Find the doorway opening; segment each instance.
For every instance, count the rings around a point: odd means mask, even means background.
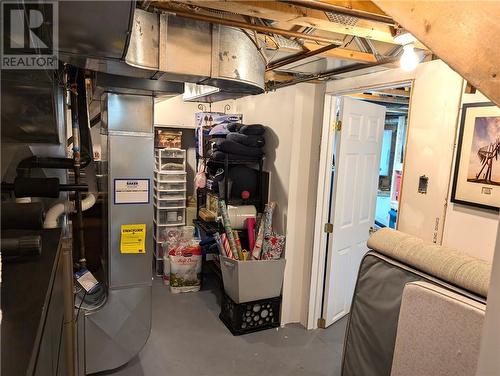
[[[380,158],[379,172],[374,223],[373,227],[376,230],[383,227],[397,228],[397,222],[401,192],[401,188],[405,151],[410,97],[411,93],[411,84],[406,84],[401,86],[388,89],[372,89],[353,94],[347,94],[347,96],[364,101],[384,106],[386,111]]]
[[[331,107],[336,126],[331,138],[331,158],[325,163],[331,163],[331,178],[325,177],[325,200],[328,222],[323,229],[327,234],[323,244],[326,249],[321,310],[322,326],[329,326],[349,313],[358,270],[362,259],[368,250],[367,241],[371,233],[382,227],[397,228],[397,219],[400,212],[400,204],[409,109],[411,92],[411,82],[388,87],[368,88],[362,91],[344,93],[334,96],[335,105]]]

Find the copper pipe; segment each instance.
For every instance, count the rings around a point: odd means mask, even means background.
[[[270,63],[266,69],[268,71],[279,68],[284,66],[304,59],[310,57],[317,55],[337,47],[339,46],[336,44],[331,44],[326,46],[325,46],[318,49],[300,53],[292,55],[292,56],[281,59],[274,62]]]
[[[308,82],[314,80],[318,80],[326,78],[334,77],[334,76],[366,68],[374,67],[395,62],[400,59],[396,57],[389,57],[377,62],[365,64],[366,63],[359,63],[343,67],[337,68],[315,74],[313,74],[287,81],[284,81],[273,85],[266,88],[266,91],[270,91],[300,83]]]
[[[191,13],[182,11],[174,10],[172,8],[163,6],[161,2],[155,2],[154,5],[158,8],[163,10],[171,14],[178,16],[221,25],[246,29],[253,30],[263,33],[276,34],[288,37],[326,43],[330,44],[341,45],[343,42],[337,39],[335,39],[313,35],[281,29],[268,26],[252,24],[233,20],[220,18],[196,13]]]
[[[282,2],[288,3],[306,8],[327,12],[331,12],[358,18],[367,20],[387,24],[393,26],[397,23],[391,18],[391,17],[379,14],[370,13],[364,11],[347,8],[340,6],[313,0],[283,0]]]

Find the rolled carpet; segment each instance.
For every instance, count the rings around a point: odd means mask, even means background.
[[[257,135],[247,135],[240,133],[236,132],[232,132],[228,134],[227,133],[226,139],[251,147],[261,147],[265,145],[265,140],[263,136]]]

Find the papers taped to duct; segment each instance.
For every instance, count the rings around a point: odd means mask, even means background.
[[[135,254],[145,254],[146,252],[145,244],[146,234],[146,224],[125,224],[121,226],[120,249],[120,253]]]

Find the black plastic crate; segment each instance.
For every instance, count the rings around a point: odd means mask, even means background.
[[[221,320],[231,332],[235,336],[268,329],[280,326],[280,319],[281,297],[272,298],[237,304],[223,292],[221,302],[221,312],[219,316]]]

